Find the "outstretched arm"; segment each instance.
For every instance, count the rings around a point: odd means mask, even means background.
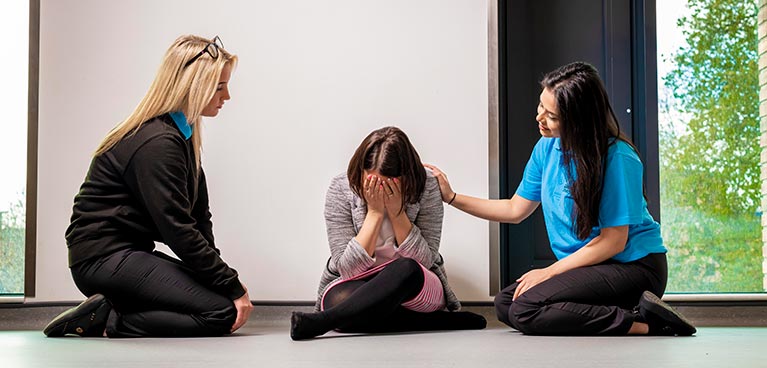
[[[510,199],[484,199],[456,193],[451,187],[446,174],[437,167],[433,165],[425,164],[424,166],[432,170],[439,183],[443,201],[462,211],[477,217],[492,221],[517,224],[531,215],[541,202],[526,199],[516,194]]]

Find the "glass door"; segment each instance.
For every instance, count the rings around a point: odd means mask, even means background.
[[[29,27],[30,5],[28,1],[15,0],[0,2],[0,34],[5,35],[3,43],[3,66],[4,72],[0,74],[0,83],[3,87],[2,99],[3,117],[0,128],[0,296],[22,296],[24,292],[24,267],[25,245],[26,210],[27,149],[28,103]]]

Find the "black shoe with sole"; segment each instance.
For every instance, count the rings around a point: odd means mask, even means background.
[[[650,330],[649,335],[690,336],[696,333],[696,329],[692,323],[650,291],[645,291],[639,301],[639,312],[641,316],[648,325]]]
[[[68,335],[75,335],[85,337],[99,337],[103,336],[106,323],[111,307],[105,297],[101,294],[95,294],[77,306],[70,309],[60,314],[51,321],[45,328],[43,332],[48,337],[62,337]]]

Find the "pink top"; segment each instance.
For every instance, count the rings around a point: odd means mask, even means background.
[[[393,226],[387,214],[384,214],[384,217],[382,225],[379,231],[378,238],[376,242],[376,248],[373,255],[374,262],[371,268],[378,266],[394,259],[399,258],[397,251],[396,237],[393,228]]]

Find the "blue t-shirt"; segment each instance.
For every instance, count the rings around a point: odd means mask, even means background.
[[[515,193],[528,200],[541,202],[551,247],[556,257],[562,259],[575,252],[599,235],[602,228],[628,225],[628,239],[625,249],[612,258],[621,262],[629,262],[642,258],[651,253],[666,253],[661,237],[660,226],[649,214],[643,194],[643,166],[637,154],[628,143],[618,140],[609,146],[607,157],[605,177],[599,212],[598,226],[594,227],[590,235],[584,240],[578,239],[572,214],[574,202],[569,192],[570,187],[559,138],[541,138],[536,145],[526,166],[523,179]]]

